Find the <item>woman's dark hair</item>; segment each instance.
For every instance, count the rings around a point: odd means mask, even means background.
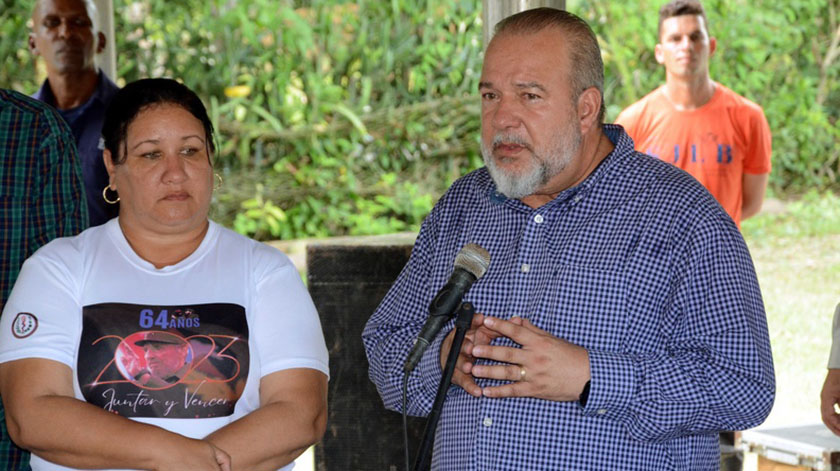
[[[189,112],[202,123],[204,128],[209,159],[215,151],[214,132],[212,123],[202,102],[194,92],[184,85],[172,79],[162,78],[140,79],[129,83],[115,94],[106,111],[102,131],[105,147],[110,151],[112,162],[117,165],[123,163],[127,154],[126,134],[129,126],[140,112],[151,106],[162,105],[176,105]],[[121,156],[119,151],[121,143],[125,151]]]

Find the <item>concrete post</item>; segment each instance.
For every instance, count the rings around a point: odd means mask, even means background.
[[[116,52],[116,41],[114,25],[114,15],[113,0],[94,0],[98,14],[98,25],[99,29],[106,37],[106,47],[104,51],[97,56],[97,64],[112,81],[117,81]]]

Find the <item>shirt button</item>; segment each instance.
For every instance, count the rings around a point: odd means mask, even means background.
[[[599,409],[595,412],[597,412],[597,414],[602,415],[607,413],[607,410],[605,409]]]
[[[580,197],[579,195],[574,197],[574,202],[576,203],[580,201],[581,199],[581,195]]]
[[[542,215],[538,214],[534,216],[534,221],[538,224],[540,224],[544,222],[544,219]]]
[[[524,273],[528,273],[530,270],[530,265],[526,263],[521,265],[521,271]]]
[[[492,425],[493,422],[492,418],[488,417],[485,417],[483,420],[483,425],[487,427],[493,426]]]

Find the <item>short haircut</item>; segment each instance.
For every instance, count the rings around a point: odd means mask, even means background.
[[[557,27],[570,41],[569,54],[572,98],[575,103],[584,90],[595,87],[601,96],[601,105],[598,115],[598,122],[603,123],[605,108],[603,88],[604,80],[604,67],[601,53],[596,36],[586,21],[579,17],[566,11],[552,8],[543,7],[524,11],[505,18],[495,26],[494,37],[504,34],[532,34],[537,33],[549,27]]]
[[[198,96],[189,88],[173,79],[163,78],[151,78],[134,81],[117,91],[106,110],[102,132],[105,148],[111,152],[111,161],[117,165],[122,164],[125,160],[127,152],[120,155],[121,145],[124,150],[127,145],[125,141],[128,127],[136,118],[139,113],[151,107],[161,105],[171,105],[178,106],[190,113],[202,123],[205,133],[205,141],[208,152],[208,159],[211,159],[215,151],[214,134],[213,125],[203,104]]]
[[[98,11],[94,0],[79,0],[84,6],[87,14],[92,24],[92,28],[95,35],[99,30],[99,24]],[[42,0],[37,0],[34,2],[33,13],[37,9],[39,9]]]
[[[673,17],[685,15],[697,15],[703,18],[707,35],[708,33],[708,21],[703,6],[699,0],[672,0],[661,7],[659,11],[658,32],[657,37],[661,40],[662,26],[664,20]]]

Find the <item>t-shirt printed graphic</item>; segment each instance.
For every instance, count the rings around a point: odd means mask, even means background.
[[[222,303],[170,306],[104,303],[84,307],[82,332],[77,363],[78,384],[86,401],[113,413],[127,417],[188,418],[204,418],[230,416],[244,389],[249,370],[248,328],[244,306]]]

